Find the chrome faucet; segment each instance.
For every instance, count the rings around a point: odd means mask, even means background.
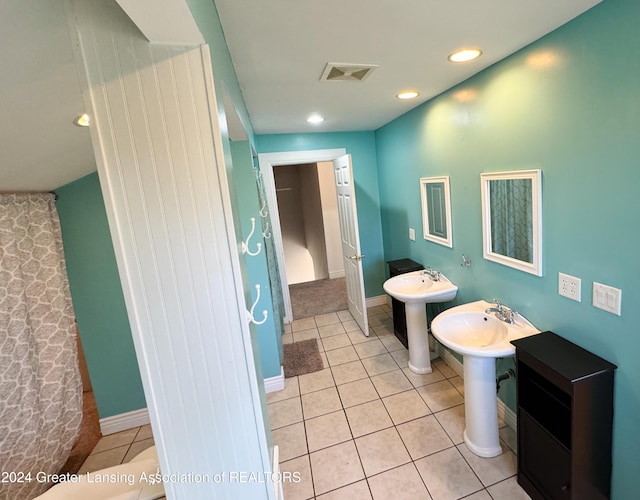
[[[493,307],[487,308],[485,311],[486,314],[490,314],[495,313],[496,318],[507,323],[512,324],[515,322],[515,315],[519,313],[517,311],[506,306],[495,299],[492,300],[497,304]]]
[[[428,275],[431,280],[436,282],[440,281],[441,272],[433,270],[431,267],[427,267],[426,269],[422,271],[423,276],[424,275]]]

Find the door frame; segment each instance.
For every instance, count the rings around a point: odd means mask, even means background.
[[[284,251],[275,186],[273,167],[284,165],[306,164],[329,161],[333,161],[347,154],[345,147],[334,149],[311,150],[265,153],[258,153],[259,168],[263,178],[268,206],[271,208],[271,217],[272,231],[281,280],[285,314],[284,322],[290,324],[293,320],[293,316],[285,265]]]

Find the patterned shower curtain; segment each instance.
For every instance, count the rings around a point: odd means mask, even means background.
[[[40,193],[36,194],[0,194],[0,479],[0,500],[30,499],[40,494],[50,486],[41,474],[57,474],[64,464],[79,433],[82,416],[82,390],[78,367],[73,312],[64,258],[60,226],[53,194]]]
[[[284,330],[284,303],[278,263],[273,239],[271,229],[271,217],[268,207],[264,185],[261,172],[254,166],[257,182],[258,197],[261,208],[260,213],[264,239],[270,285],[275,326],[279,335],[277,335],[280,360],[283,360],[284,355],[282,341],[282,334]]]

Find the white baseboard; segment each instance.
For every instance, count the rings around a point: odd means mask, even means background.
[[[387,300],[388,295],[381,295],[377,296],[366,298],[366,306],[367,308],[377,306],[385,305],[388,303]]]
[[[516,413],[507,406],[502,400],[498,398],[497,400],[498,404],[498,417],[503,419],[506,425],[510,428],[515,432],[517,432],[517,418]]]
[[[445,348],[440,345],[441,344],[436,343],[436,351],[442,360],[458,374],[462,378],[464,378],[464,371],[463,364]],[[503,401],[498,398],[497,400],[498,410],[498,417],[502,419],[508,427],[515,431],[517,430],[517,418],[516,413],[507,406]]]
[[[103,418],[99,420],[101,431],[103,436],[138,427],[149,424],[150,420],[147,408],[141,409],[116,415],[109,417]]]
[[[345,277],[345,273],[344,268],[343,270],[333,271],[329,271],[329,279],[332,279],[341,278]]]
[[[273,484],[275,492],[275,500],[284,500],[283,485],[282,476],[280,473],[279,445],[274,445],[273,450],[273,461],[272,465],[273,479]]]
[[[264,385],[265,393],[269,393],[278,391],[284,389],[284,380],[285,380],[283,367],[281,365],[281,370],[280,375],[275,376],[264,379]]]

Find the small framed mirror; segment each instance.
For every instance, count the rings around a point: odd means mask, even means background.
[[[481,174],[483,238],[483,255],[485,259],[500,263],[538,276],[542,276],[541,233],[541,169]]]
[[[422,206],[423,229],[424,239],[452,248],[452,233],[450,192],[449,176],[441,176],[439,177],[426,177],[420,179],[421,196]]]

